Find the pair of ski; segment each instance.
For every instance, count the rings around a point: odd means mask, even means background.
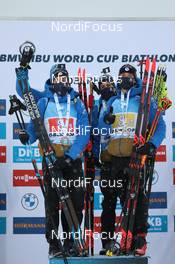
[[[150,78],[149,75],[150,61],[147,57],[145,64],[145,68],[143,80],[142,89],[135,130],[134,141],[131,158],[129,166],[127,191],[126,200],[119,218],[119,220],[116,231],[117,235],[120,231],[121,236],[120,245],[116,244],[114,248],[110,250],[105,253],[109,256],[113,255],[113,253],[118,254],[129,254],[132,249],[133,236],[137,205],[138,203],[138,198],[143,171],[144,163],[145,165],[146,156],[141,155],[137,152],[137,148],[145,144],[146,140],[149,118],[151,99],[153,88],[155,71],[156,67],[156,62],[153,58],[151,69]],[[146,88],[148,83],[148,89]],[[147,81],[149,77],[149,82]]]
[[[147,192],[147,198],[149,202],[149,200],[151,189],[152,179],[154,167],[154,157],[148,157],[144,155],[137,153],[137,149],[145,144],[153,136],[157,126],[159,118],[162,112],[169,108],[172,103],[167,97],[167,91],[163,91],[162,85],[162,81],[166,82],[165,78],[166,74],[166,71],[164,67],[159,67],[156,74],[156,78],[155,79],[156,61],[154,58],[152,62],[150,76],[149,75],[150,61],[148,57],[145,62],[145,69],[143,79],[142,91],[140,101],[135,131],[133,148],[130,162],[129,166],[127,194],[126,200],[121,213],[117,227],[116,233],[120,232],[121,236],[122,235],[119,246],[117,243],[114,249],[107,252],[107,255],[112,255],[114,251],[118,254],[128,254],[132,252],[133,239],[134,235],[134,228],[139,192],[141,188],[148,188]],[[152,95],[157,102],[158,106],[154,119],[150,128],[148,127],[150,110],[151,100]],[[146,169],[146,184],[148,181],[148,186],[143,186],[142,178],[144,173],[144,169]]]
[[[27,55],[32,53],[31,51],[31,47],[26,44],[22,52],[22,57],[20,65],[21,67],[17,68],[16,71],[18,82],[22,92],[26,107],[29,113],[29,115],[33,123],[36,135],[40,143],[43,153],[43,157],[45,160],[50,177],[53,179],[53,187],[55,190],[61,203],[62,207],[69,229],[69,231],[73,233],[74,247],[77,255],[82,256],[87,256],[87,252],[84,239],[83,238],[82,233],[76,213],[73,205],[71,200],[69,192],[66,187],[62,187],[61,185],[57,186],[56,182],[59,180],[63,180],[63,176],[61,170],[55,169],[54,165],[57,159],[56,155],[52,146],[45,127],[38,108],[33,95],[31,91],[30,92],[30,87],[28,81],[26,77],[23,73],[23,69],[26,65],[26,61],[30,62],[31,56],[27,59]],[[68,263],[64,249],[60,240],[58,238],[58,249],[62,251],[62,254],[65,264]],[[53,228],[56,234],[58,234],[58,230],[55,226],[53,219],[51,219]],[[44,188],[41,188],[45,199],[46,197]],[[39,170],[35,169],[36,176],[38,176],[38,171]],[[75,237],[74,236],[75,233],[80,235]],[[22,61],[25,61],[23,66]],[[25,60],[22,59],[25,58]]]
[[[166,73],[166,67],[163,65],[159,65],[157,71],[154,85],[153,96],[154,99],[157,103],[157,110],[150,128],[147,135],[147,141],[149,141],[154,134],[160,117],[161,113],[166,111],[166,110],[172,106],[172,102],[168,97],[168,93],[166,85],[167,74]],[[151,190],[153,173],[154,171],[154,166],[155,158],[154,156],[152,157],[147,157],[145,167],[145,176],[146,174],[145,180],[145,184],[144,189],[147,196],[147,200],[149,201]]]
[[[154,135],[161,113],[166,111],[166,110],[172,106],[172,102],[168,97],[168,93],[166,85],[167,74],[166,73],[166,67],[163,65],[159,65],[157,70],[154,87],[153,96],[154,99],[157,103],[157,110],[150,129],[147,136],[147,141]],[[145,170],[146,177],[144,189],[147,196],[148,202],[149,200],[151,191],[154,168],[155,157],[148,157],[146,161],[145,168],[146,166],[146,172]]]
[[[86,246],[90,255],[94,255],[94,242],[93,238],[94,222],[94,193],[93,182],[95,175],[95,170],[94,161],[92,153],[92,149],[93,139],[92,134],[91,132],[90,139],[90,140],[84,152],[84,170],[85,178],[89,179],[86,187],[85,198],[85,207],[84,228],[84,233],[85,235],[87,231],[86,240]],[[90,127],[92,124],[92,111],[94,104],[94,99],[92,85],[91,81],[90,83],[90,91],[89,96],[87,96],[86,77],[86,72],[84,68],[83,71],[80,67],[78,70],[78,90],[80,98],[83,102],[87,111],[89,120]]]

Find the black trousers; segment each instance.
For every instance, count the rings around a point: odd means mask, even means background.
[[[55,225],[58,229],[59,225],[59,199],[57,194],[54,188],[52,188],[52,180],[48,172],[48,170],[45,162],[43,159],[43,164],[44,184],[46,192],[45,207],[46,222],[46,226],[45,235],[48,242],[49,243],[55,242],[54,241],[52,235],[53,225],[52,227],[51,219],[51,215],[52,215],[54,222]],[[82,212],[84,207],[84,191],[83,187],[79,186],[72,181],[68,188],[73,205],[79,222],[79,224],[81,224],[83,216]],[[72,162],[72,166],[62,171],[63,175],[63,177],[66,183],[70,180],[83,180],[83,176],[82,163],[81,159],[77,159]],[[63,231],[69,235],[70,230],[69,229],[63,210],[61,212],[61,220]]]
[[[107,185],[113,187],[104,187],[106,188],[101,187],[101,191],[104,197],[102,204],[101,225],[101,231],[103,235],[102,238],[102,244],[105,248],[105,244],[114,237],[116,219],[116,215],[115,210],[116,210],[117,198],[119,198],[122,208],[125,202],[127,193],[128,175],[128,169],[130,158],[126,157],[113,157],[110,163],[104,163],[101,170],[101,181],[104,180],[111,183]],[[139,233],[147,233],[148,226],[147,222],[148,216],[148,199],[142,188],[139,193],[137,208],[135,221],[134,232],[135,235]]]

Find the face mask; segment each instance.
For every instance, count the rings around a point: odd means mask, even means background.
[[[110,97],[114,96],[115,94],[113,90],[114,89],[109,88],[105,88],[101,90],[101,98],[106,101],[108,101]]]
[[[64,84],[65,83],[60,82],[60,83],[53,84],[50,89],[52,91],[57,93],[59,97],[60,96],[65,96],[67,94],[69,87]]]
[[[119,77],[118,82],[117,80],[117,85],[119,89],[123,89],[128,90],[135,85],[135,80],[133,78],[129,77]]]

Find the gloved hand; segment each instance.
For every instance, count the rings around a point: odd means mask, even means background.
[[[100,90],[93,81],[92,84],[92,88],[99,96],[101,94]]]
[[[94,158],[94,164],[96,168],[101,168],[102,165],[98,158]]]
[[[20,130],[19,133],[19,138],[22,144],[26,145],[28,143],[29,139],[29,134],[24,130]]]
[[[65,156],[57,158],[57,159],[54,163],[54,168],[57,170],[62,170],[66,168],[71,168],[73,160],[70,156],[66,155]]]
[[[136,152],[137,150],[137,154],[138,153],[142,155],[146,155],[151,156],[155,155],[156,151],[156,147],[150,142],[145,143],[143,146],[137,148]]]
[[[111,114],[113,113],[113,108],[111,105],[110,110],[110,112],[104,116],[104,121],[105,123],[110,125],[114,123],[115,121],[115,115]]]
[[[25,68],[31,69],[29,65],[30,62],[34,53],[33,49],[30,47],[28,48],[24,48],[23,50],[22,57],[20,62],[20,66],[24,67]]]

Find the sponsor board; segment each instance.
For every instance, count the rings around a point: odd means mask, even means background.
[[[95,216],[94,219],[94,232],[100,233],[101,231],[101,217],[99,216]],[[116,219],[115,224],[115,226],[116,228],[119,221],[119,216],[117,216]]]
[[[6,146],[0,146],[0,163],[6,163]]]
[[[13,123],[13,139],[19,139],[19,135],[20,127],[18,123]],[[25,123],[25,127],[27,127],[28,123]]]
[[[104,197],[102,193],[95,193],[94,196],[94,210],[102,210],[102,202]],[[119,199],[117,200],[116,209],[121,209],[121,205],[120,204]]]
[[[38,197],[35,194],[31,193],[26,193],[21,199],[21,203],[23,208],[30,211],[36,209],[39,203]]]
[[[175,138],[175,122],[172,122],[172,138]]]
[[[0,193],[0,210],[6,210],[6,193]]]
[[[13,170],[13,186],[39,186],[39,183],[34,171],[35,170]],[[39,171],[42,179],[43,179],[42,172],[42,170]]]
[[[166,156],[166,145],[162,145],[157,149],[155,161],[158,162],[166,162],[167,161]]]
[[[45,218],[43,217],[14,217],[13,220],[13,234],[44,234],[45,232]]]
[[[167,208],[167,193],[165,192],[152,192],[150,195],[150,203],[149,207],[150,209],[154,209]],[[97,210],[102,210],[103,193],[95,193],[94,196],[94,209]],[[121,207],[119,199],[117,201],[116,210],[121,209]]]
[[[158,184],[157,183],[159,179],[159,174],[158,173],[154,168],[152,180],[152,185]]]
[[[6,123],[0,123],[0,139],[6,139]]]
[[[175,186],[175,168],[173,168],[173,183]]]
[[[168,216],[166,215],[156,215],[152,216],[149,216],[148,221],[148,222],[150,226],[148,232],[156,232],[154,233],[163,232],[168,232]],[[95,218],[94,216],[94,232],[101,232],[101,218],[100,216],[96,216]],[[119,220],[119,218],[118,215],[116,218],[115,225],[116,227]]]
[[[13,162],[16,163],[30,163],[32,158],[33,158],[37,161],[35,162],[41,162],[41,158],[42,159],[40,155],[38,147],[34,146],[31,147],[31,150],[29,147],[25,146],[13,146]]]
[[[173,161],[175,161],[175,145],[171,146],[173,147]]]
[[[6,217],[0,217],[0,235],[6,234]]]
[[[148,218],[148,222],[150,226],[148,230],[148,232],[168,232],[168,216],[166,215],[156,215],[152,216],[149,216]]]
[[[150,209],[154,209],[167,208],[167,192],[151,192],[149,202],[149,207]]]
[[[5,116],[6,114],[6,100],[4,99],[0,99],[0,116]]]

